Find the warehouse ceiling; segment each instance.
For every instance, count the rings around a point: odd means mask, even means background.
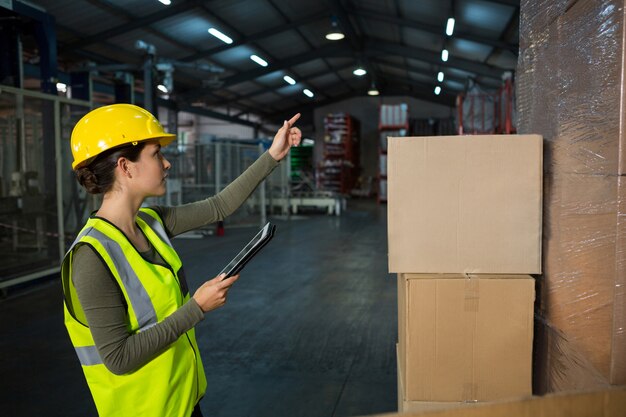
[[[59,70],[69,72],[90,64],[107,69],[103,65],[128,64],[138,81],[142,79],[142,67],[148,47],[154,55],[161,83],[166,80],[167,68],[173,69],[168,96],[182,108],[188,106],[228,112],[230,117],[246,119],[250,113],[266,121],[283,120],[287,115],[353,97],[362,96],[374,85],[383,96],[397,95],[410,96],[451,106],[469,78],[486,87],[499,87],[503,73],[516,68],[518,49],[519,1],[507,0],[173,0],[168,6],[156,0],[36,0],[28,3],[42,8],[56,19]],[[344,39],[336,41],[325,39],[334,21],[345,35]],[[208,28],[215,28],[233,40],[228,44],[210,34]],[[445,34],[447,22],[450,17],[456,18],[452,37]],[[357,66],[362,66],[368,73],[359,77],[352,73]],[[251,60],[251,54],[266,60],[267,66],[262,66]],[[448,61],[442,61],[442,49],[449,51]],[[290,76],[296,83],[290,86],[284,76]],[[439,71],[444,73],[443,83],[437,80]],[[433,91],[438,84],[442,89],[438,96]],[[302,94],[307,88],[314,97]],[[144,41],[144,48],[138,48],[138,41]]]

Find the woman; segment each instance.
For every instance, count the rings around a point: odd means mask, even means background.
[[[206,380],[193,328],[208,312],[224,305],[228,290],[238,278],[218,276],[206,282],[190,297],[181,262],[169,239],[181,233],[224,218],[236,210],[288,152],[290,147],[300,144],[301,131],[293,125],[300,115],[296,115],[279,129],[269,150],[231,184],[218,194],[205,200],[177,207],[140,208],[145,198],[164,195],[170,164],[161,153],[161,149],[175,139],[175,135],[166,133],[153,115],[141,108],[128,104],[117,104],[94,109],[79,121],[72,132],[71,143],[74,160],[72,165],[79,182],[89,193],[104,193],[102,205],[89,219],[65,257],[62,266],[66,327],[76,351],[100,416],[201,416],[198,404],[206,389]]]

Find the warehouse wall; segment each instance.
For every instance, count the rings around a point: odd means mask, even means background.
[[[314,138],[316,142],[315,157],[317,162],[322,160],[324,127],[323,122],[324,116],[329,113],[346,112],[359,120],[361,128],[361,172],[363,176],[376,176],[378,163],[378,131],[379,109],[380,104],[395,104],[406,103],[409,107],[410,118],[446,118],[454,115],[454,108],[404,96],[396,97],[357,97],[315,109],[314,116],[315,131]]]

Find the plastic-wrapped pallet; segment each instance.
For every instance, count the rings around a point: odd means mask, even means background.
[[[540,318],[537,324],[537,355],[535,376],[538,392],[588,389],[614,384],[626,384],[626,143],[624,127],[625,86],[623,79],[626,55],[624,42],[625,22],[623,1],[522,0],[520,11],[520,49],[517,78],[520,133],[540,133],[545,138],[544,239],[544,273],[539,286]]]

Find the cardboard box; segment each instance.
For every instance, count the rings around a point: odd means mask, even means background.
[[[487,401],[531,395],[531,367],[533,332],[534,279],[529,276],[519,275],[515,276],[497,275],[486,277],[478,276],[419,274],[398,274],[398,302],[399,366],[403,371],[403,385],[406,400],[435,402],[450,401]]]
[[[389,417],[402,415],[404,417],[423,415],[435,415],[439,417],[566,417],[623,417],[626,409],[626,387],[617,387],[617,388],[593,392],[574,392],[528,398],[524,399],[481,404],[475,406],[463,407],[447,410],[438,411],[434,414],[429,411],[404,413],[403,414],[393,413],[377,415],[380,417]]]
[[[533,1],[523,0],[520,7],[520,50],[517,77],[519,133],[541,133],[545,140],[544,273],[538,288],[539,308],[535,392],[541,393],[605,387],[611,384],[626,384],[626,229],[626,149],[625,112],[626,22],[623,2],[601,2]]]
[[[541,272],[542,202],[542,138],[537,135],[478,135],[430,137],[388,138],[388,223],[389,271],[400,273],[471,273],[528,274]]]
[[[482,404],[486,404],[483,402],[438,402],[416,401],[411,401],[406,399],[405,391],[402,384],[404,371],[400,365],[399,359],[398,346],[396,344],[397,358],[397,378],[398,400],[398,413],[415,412],[437,411]]]

